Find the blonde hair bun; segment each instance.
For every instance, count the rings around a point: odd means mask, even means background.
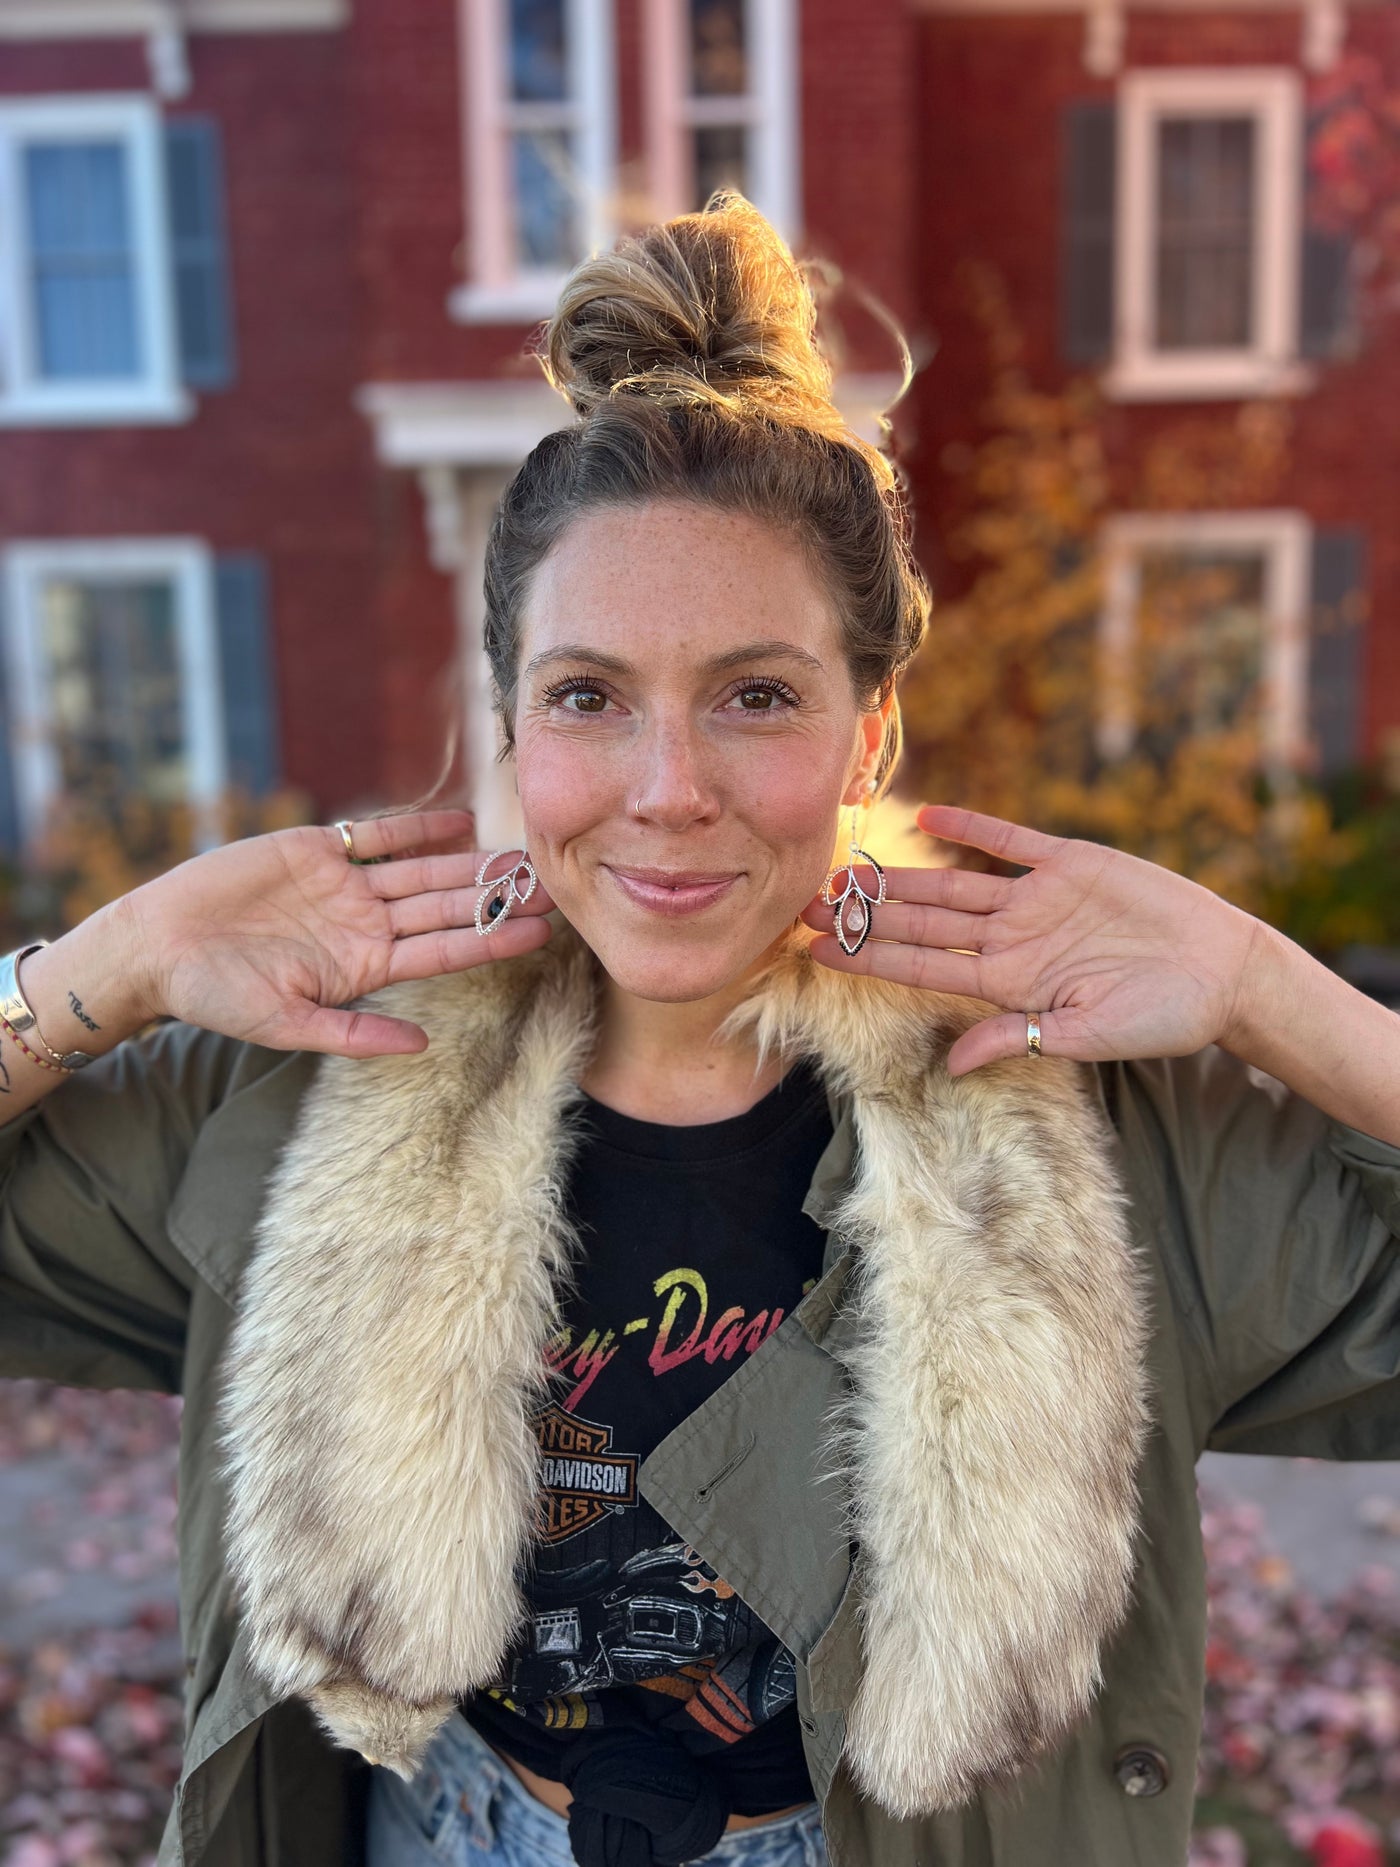
[[[656,224],[583,261],[566,280],[538,353],[548,379],[582,417],[616,394],[637,393],[664,404],[713,407],[736,416],[755,413],[845,439],[850,435],[832,400],[832,371],[815,340],[817,307],[810,287],[786,242],[760,211],[737,190],[717,189],[704,210]]]

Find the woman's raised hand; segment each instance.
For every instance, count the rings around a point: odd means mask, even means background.
[[[1013,1008],[970,1027],[949,1049],[948,1068],[956,1076],[998,1059],[1026,1055],[1026,1011],[1038,1011],[1043,1053],[1085,1060],[1187,1054],[1230,1036],[1251,952],[1267,926],[1204,887],[1144,859],[1087,841],[1054,837],[1009,821],[950,806],[924,806],[917,814],[918,827],[939,838],[973,846],[1030,870],[1014,879],[953,868],[889,868],[886,877],[888,901],[875,909],[871,937],[855,957],[846,955],[831,932],[834,912],[817,898],[802,918],[824,936],[813,942],[814,957],[835,969],[863,973]]]
[[[357,1057],[421,1051],[429,1040],[420,1025],[374,1012],[339,1009],[348,1002],[391,983],[457,971],[538,948],[548,939],[551,901],[542,886],[483,937],[474,925],[482,854],[467,846],[475,833],[471,813],[457,808],[355,820],[351,833],[360,865],[350,862],[340,832],[334,826],[306,825],[241,839],[189,859],[123,897],[146,974],[145,998],[152,1015],[164,1014],[273,1048],[314,1050]]]

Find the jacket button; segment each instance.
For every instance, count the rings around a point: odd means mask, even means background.
[[[1166,1757],[1153,1746],[1137,1744],[1123,1748],[1115,1757],[1113,1766],[1116,1780],[1125,1794],[1135,1797],[1151,1797],[1163,1792],[1170,1779],[1170,1770]]]

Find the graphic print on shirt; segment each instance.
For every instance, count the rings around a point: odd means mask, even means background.
[[[734,1589],[642,1496],[639,1473],[647,1456],[774,1334],[821,1273],[826,1236],[802,1205],[831,1128],[825,1093],[809,1072],[800,1072],[742,1118],[689,1130],[666,1129],[593,1107],[591,1136],[572,1168],[568,1202],[581,1240],[576,1272],[544,1356],[550,1380],[531,1421],[539,1450],[537,1533],[517,1575],[527,1616],[484,1697],[505,1713],[561,1735],[636,1719],[685,1731],[700,1749],[724,1749],[793,1705],[794,1657]]]

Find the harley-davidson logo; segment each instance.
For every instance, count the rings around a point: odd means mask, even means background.
[[[583,1531],[615,1509],[636,1503],[637,1456],[611,1453],[612,1427],[580,1419],[553,1403],[534,1416],[532,1423],[540,1449],[540,1538],[550,1545]]]

